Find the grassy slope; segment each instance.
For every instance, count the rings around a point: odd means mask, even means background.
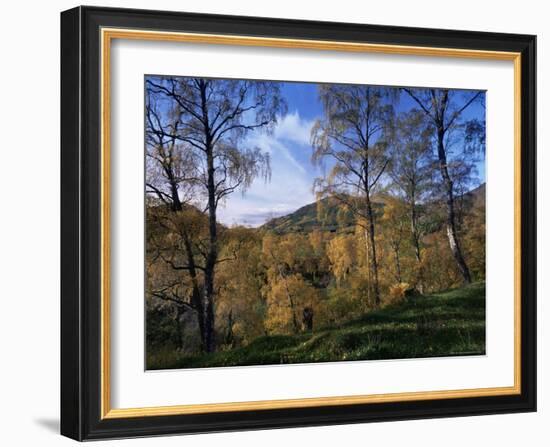
[[[403,303],[372,312],[357,320],[336,327],[321,329],[312,333],[284,336],[266,336],[258,338],[248,346],[214,354],[182,358],[149,359],[148,369],[155,369],[293,363],[321,362],[349,360],[368,360],[480,354],[485,354],[485,283],[477,283],[463,288],[409,300]]]

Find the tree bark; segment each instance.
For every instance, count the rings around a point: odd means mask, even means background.
[[[201,98],[205,139],[207,170],[208,209],[209,231],[209,241],[206,258],[204,274],[203,321],[203,327],[206,353],[215,351],[214,316],[214,297],[215,291],[214,286],[215,268],[218,257],[218,242],[216,216],[217,207],[216,198],[215,171],[214,164],[213,141],[209,125],[208,108],[206,94],[206,87],[203,81],[201,81]]]
[[[182,225],[182,237],[185,249],[185,256],[187,260],[188,270],[192,285],[191,306],[196,309],[201,341],[201,349],[205,351],[205,338],[203,316],[203,308],[200,290],[198,282],[197,268],[193,252],[191,239],[184,222]],[[170,185],[171,211],[175,213],[183,212],[183,205],[179,197],[177,183],[171,167],[165,167],[165,171]]]
[[[314,312],[313,308],[309,307],[305,307],[303,310],[303,321],[304,329],[309,332],[313,331],[313,322]]]
[[[442,176],[446,194],[447,216],[446,229],[450,247],[454,258],[465,283],[471,283],[471,275],[462,253],[456,229],[456,222],[455,203],[453,183],[448,172],[446,154],[444,144],[444,139],[445,133],[442,123],[438,128],[438,155],[440,172]]]
[[[189,268],[188,272],[191,278],[192,286],[191,304],[196,309],[201,341],[201,346],[202,350],[205,350],[206,345],[203,316],[203,307],[200,290],[198,283],[197,271],[192,250],[191,241],[186,229],[184,227],[183,236],[187,257],[187,261]]]
[[[370,198],[370,195],[367,189],[366,194],[366,205],[368,225],[368,233],[370,253],[371,266],[373,277],[373,286],[375,306],[378,307],[380,304],[380,296],[378,274],[378,265],[376,253],[375,238],[375,234],[374,215]]]
[[[213,171],[209,168],[209,178],[208,182],[209,188],[209,243],[204,272],[204,278],[203,313],[203,328],[205,344],[205,350],[212,353],[215,349],[214,330],[214,285],[215,267],[218,255],[217,244],[216,212],[215,205]],[[212,159],[211,154],[208,159]]]
[[[399,248],[395,243],[393,246],[394,256],[396,267],[396,273],[397,277],[396,278],[399,283],[403,282],[402,281],[401,265],[400,258]]]
[[[180,319],[184,312],[184,310],[182,306],[176,306],[176,314],[175,319],[177,331],[177,344],[176,348],[180,350],[183,348],[184,343],[182,334],[183,330]]]
[[[185,255],[187,259],[188,271],[191,280],[192,286],[191,305],[196,309],[201,341],[202,350],[205,349],[204,327],[202,315],[203,315],[203,307],[198,280],[197,269],[193,252],[191,239],[184,223],[183,225],[182,234],[185,250]],[[183,205],[179,197],[177,184],[171,168],[165,168],[167,176],[169,181],[171,194],[171,208],[174,213],[178,213],[183,211]]]
[[[233,313],[232,309],[231,309],[228,314],[227,321],[227,330],[225,338],[225,344],[230,346],[233,347],[235,339],[234,340],[233,325]]]
[[[294,333],[298,333],[299,329],[295,311],[295,307],[294,302],[292,296],[288,287],[288,283],[285,275],[280,264],[277,264],[278,271],[281,279],[284,283],[285,287],[285,290],[289,304],[292,314],[292,318]],[[271,256],[275,259],[273,255]]]
[[[420,293],[424,293],[424,274],[423,270],[421,254],[420,245],[420,238],[417,221],[416,206],[416,202],[414,196],[413,197],[410,206],[411,235],[413,247],[414,247],[415,256],[418,266],[418,272],[416,288]]]
[[[442,177],[446,195],[447,215],[446,229],[450,247],[458,268],[463,278],[464,282],[471,283],[471,275],[462,253],[457,235],[456,226],[455,201],[454,196],[453,183],[448,172],[447,161],[447,156],[445,148],[445,135],[450,126],[457,118],[475,99],[479,93],[473,97],[449,119],[451,121],[446,123],[445,117],[449,103],[449,90],[444,90],[440,99],[436,100],[435,90],[431,90],[432,98],[432,105],[435,105],[435,111],[430,113],[430,107],[426,105],[416,96],[409,89],[405,89],[409,94],[432,120],[435,126],[437,135],[437,147],[439,163],[439,169]]]

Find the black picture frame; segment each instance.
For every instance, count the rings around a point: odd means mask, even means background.
[[[78,7],[61,13],[61,390],[61,434],[80,440],[306,426],[536,411],[536,151],[536,36],[508,34],[262,18],[91,7]],[[100,88],[100,29],[104,27],[313,40],[352,42],[521,53],[521,361],[521,393],[513,395],[308,407],[161,416],[127,417],[107,419],[101,417],[101,262],[100,241],[101,233],[100,134],[101,93]]]

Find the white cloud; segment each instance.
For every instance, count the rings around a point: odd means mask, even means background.
[[[278,168],[274,168],[271,182],[266,183],[258,178],[244,195],[237,193],[230,196],[218,209],[219,220],[226,225],[232,225],[237,224],[256,227],[261,225],[271,218],[289,214],[304,205],[313,202],[315,198],[311,190],[311,181],[297,174],[291,170],[283,171]]]
[[[282,142],[276,139],[275,135],[270,135],[263,133],[254,136],[248,139],[249,144],[259,147],[263,151],[269,153],[272,160],[277,157],[282,156],[297,169],[304,173],[305,173],[305,169],[293,156],[289,148]]]
[[[279,119],[272,133],[268,134],[264,132],[258,133],[250,133],[247,143],[255,145],[264,151],[269,153],[273,158],[280,154],[297,169],[304,173],[306,168],[292,155],[292,151],[289,148],[297,145],[302,146],[307,146],[309,149],[311,129],[314,123],[313,121],[302,119],[297,111],[292,112]]]
[[[312,181],[317,174],[316,169],[309,162],[309,158],[300,157],[302,162],[293,155],[297,151],[309,151],[309,136],[313,122],[301,119],[297,111],[284,117],[278,123],[272,134],[252,132],[249,136],[246,143],[253,145],[270,154],[272,175],[268,183],[261,179],[256,179],[245,194],[233,193],[218,210],[218,215],[221,222],[228,225],[238,224],[256,227],[266,222],[269,218],[284,215],[292,212],[304,205],[313,202],[315,198],[312,192]]]
[[[286,115],[281,119],[279,121],[274,131],[274,138],[279,139],[287,140],[304,145],[309,145],[310,141],[311,129],[315,121],[306,120],[302,119],[297,111],[295,111]]]

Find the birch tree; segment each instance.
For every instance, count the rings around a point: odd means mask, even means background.
[[[433,171],[435,160],[432,155],[432,133],[429,122],[424,113],[418,110],[413,110],[401,115],[397,122],[394,140],[392,147],[391,177],[400,197],[402,197],[408,209],[408,217],[410,229],[410,236],[418,270],[416,281],[416,286],[421,293],[423,289],[423,274],[421,245],[422,229],[420,224],[422,210],[421,206],[429,197],[432,193],[433,183]]]
[[[151,77],[146,80],[147,90],[168,108],[177,107],[179,111],[178,126],[164,131],[165,136],[185,144],[185,148],[194,164],[194,177],[184,180],[194,185],[202,201],[202,210],[208,220],[208,237],[199,245],[202,261],[199,267],[203,274],[202,307],[202,321],[205,350],[210,353],[215,350],[214,318],[216,265],[224,260],[219,257],[219,225],[217,221],[217,210],[227,197],[238,191],[244,192],[257,177],[269,177],[269,156],[258,148],[246,144],[246,136],[251,132],[259,130],[270,130],[280,115],[285,112],[285,105],[280,93],[279,84],[273,82],[173,77]]]
[[[466,93],[445,89],[417,89],[405,88],[404,90],[416,103],[431,121],[434,132],[439,169],[445,194],[447,212],[446,231],[451,251],[464,282],[469,283],[473,280],[470,271],[464,258],[457,230],[456,201],[456,186],[451,174],[449,167],[450,150],[449,145],[451,134],[456,128],[460,126],[466,110],[477,100],[483,99],[482,91]]]
[[[320,196],[333,196],[354,213],[358,225],[362,225],[366,236],[369,268],[371,273],[374,302],[376,306],[380,306],[380,294],[375,232],[376,228],[373,195],[380,184],[389,162],[388,148],[391,135],[391,125],[393,117],[392,90],[387,88],[372,86],[338,85],[329,84],[319,86],[319,96],[323,107],[324,115],[314,126],[312,130],[313,161],[317,163],[325,163],[329,169],[326,175],[315,182],[315,189]]]
[[[147,221],[152,230],[148,231],[147,250],[148,269],[169,270],[168,275],[148,275],[148,294],[176,308],[175,317],[179,326],[179,319],[184,312],[191,310],[197,314],[201,343],[204,347],[204,332],[202,328],[202,302],[199,281],[199,267],[196,259],[197,253],[194,248],[193,235],[197,233],[196,229],[197,219],[192,214],[189,207],[196,192],[194,178],[196,174],[195,163],[191,152],[186,150],[185,143],[177,139],[176,135],[181,124],[179,107],[175,104],[169,104],[164,110],[151,92],[146,90],[145,134],[146,146],[146,193],[165,209],[155,205],[148,207]],[[163,263],[162,267],[153,264]]]

